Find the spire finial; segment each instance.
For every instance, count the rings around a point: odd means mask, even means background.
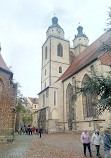
[[[54,16],[56,16],[56,13],[54,11]]]

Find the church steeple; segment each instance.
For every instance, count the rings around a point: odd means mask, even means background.
[[[74,38],[81,37],[86,37],[86,38],[88,37],[84,34],[83,33],[83,28],[84,27],[80,26],[76,29],[78,30],[78,34],[74,36],[76,37]]]
[[[58,19],[55,15],[52,19],[52,24],[48,29],[46,33],[46,37],[47,39],[50,35],[58,37],[63,39],[64,37],[64,31],[58,23]]]
[[[76,56],[81,52],[88,46],[89,40],[87,36],[83,33],[83,27],[81,26],[80,25],[77,29],[78,32],[76,36],[75,34],[75,37],[73,41],[73,44],[75,52],[75,56]]]

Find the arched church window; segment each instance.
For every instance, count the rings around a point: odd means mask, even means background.
[[[62,44],[59,43],[57,47],[57,56],[63,57],[63,49]]]
[[[59,73],[62,73],[62,67],[60,65],[59,69]]]
[[[84,118],[95,117],[96,117],[96,110],[94,105],[93,107],[93,101],[97,98],[90,93],[88,91],[85,95],[84,93],[82,97],[83,107],[83,112]],[[82,86],[84,86],[84,83],[88,81],[89,77],[88,75],[85,75],[82,82]]]
[[[48,49],[46,45],[45,52],[45,59],[47,59],[48,51]]]

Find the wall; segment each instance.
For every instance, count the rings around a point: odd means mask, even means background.
[[[16,91],[16,87],[14,87],[14,84],[13,84],[9,74],[4,72],[0,70],[0,78],[2,85],[2,90],[0,94],[0,139],[4,141],[6,141],[11,138],[12,135],[13,137],[15,125],[15,110],[14,110]]]

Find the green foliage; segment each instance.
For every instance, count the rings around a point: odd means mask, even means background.
[[[22,115],[22,120],[24,124],[24,126],[27,122],[30,123],[31,123],[33,119],[32,114],[28,111],[27,111],[23,114]]]
[[[102,42],[103,45],[101,51],[104,52],[111,51],[111,45],[107,45],[106,43]]]
[[[108,17],[107,22],[108,20],[107,25],[107,29],[106,27],[105,31],[111,31],[111,7],[109,7]]]
[[[81,82],[82,86],[83,87],[76,87],[76,95],[73,97],[76,99],[78,94],[82,94],[86,95],[88,93],[93,94],[91,95],[95,96],[96,100],[93,101],[93,105],[97,106],[97,110],[98,114],[102,113],[105,109],[108,109],[108,111],[111,107],[111,76],[109,73],[106,78],[105,76],[101,75],[99,76],[95,74],[97,73],[91,73],[91,77],[88,78],[87,81],[86,81],[82,83]]]

